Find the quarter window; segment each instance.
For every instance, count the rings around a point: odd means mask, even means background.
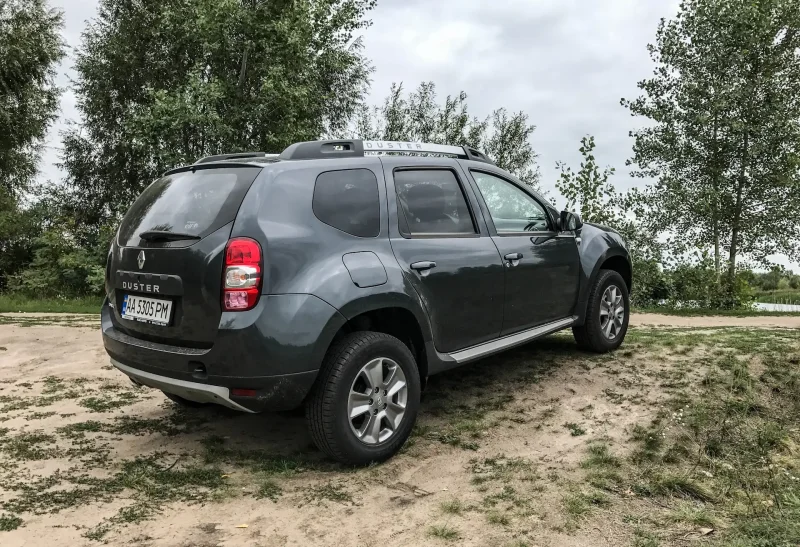
[[[394,176],[396,192],[402,215],[400,226],[401,232],[411,236],[442,235],[461,236],[475,234],[476,230],[462,188],[453,172],[445,169],[439,170],[409,170],[397,171]]]
[[[498,233],[516,233],[528,231],[549,231],[549,225],[545,209],[533,198],[515,185],[498,177],[482,172],[473,171],[472,174],[483,197]]]
[[[313,212],[320,221],[349,234],[360,237],[377,237],[380,230],[380,210],[377,178],[372,171],[365,169],[353,169],[324,172],[317,177],[312,201]]]

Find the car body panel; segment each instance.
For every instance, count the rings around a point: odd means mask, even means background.
[[[164,378],[227,388],[254,388],[258,397],[230,400],[250,410],[288,409],[300,404],[311,389],[331,343],[361,315],[389,308],[406,310],[415,318],[424,346],[425,369],[429,375],[441,372],[477,356],[502,350],[505,339],[517,343],[584,319],[589,287],[606,259],[620,255],[630,262],[624,242],[618,233],[588,223],[574,233],[557,232],[558,211],[531,188],[521,187],[546,208],[553,230],[499,237],[469,169],[479,169],[522,184],[507,173],[484,162],[437,157],[369,156],[270,162],[226,162],[227,166],[241,165],[262,167],[246,194],[233,221],[195,243],[167,243],[158,248],[145,248],[148,267],[140,270],[135,260],[140,249],[112,244],[106,290],[108,297],[101,314],[104,344],[109,355],[118,363]],[[470,237],[403,237],[399,228],[393,172],[402,168],[448,169],[454,171],[462,186],[478,232]],[[325,171],[366,169],[374,174],[378,184],[381,229],[376,237],[357,237],[318,220],[311,205],[317,176]],[[253,309],[241,312],[222,312],[220,298],[225,244],[234,237],[253,238],[261,246],[263,261],[261,298]],[[132,325],[118,316],[122,289],[151,297],[156,277],[179,309],[186,291],[203,296],[191,311],[198,319],[189,326]],[[522,253],[521,267],[508,266],[502,256],[512,251]],[[437,266],[425,274],[409,267],[419,261],[435,261]]]
[[[556,231],[554,221],[550,217],[548,229],[519,233],[498,233],[488,208],[473,175],[475,171],[491,174],[512,184],[535,200],[551,216],[547,202],[527,185],[500,169],[476,161],[460,161],[477,196],[491,237],[505,263],[504,319],[501,337],[573,315],[579,292],[579,267],[580,259],[574,233]],[[504,258],[512,255],[520,257],[511,261]]]
[[[455,159],[437,158],[433,162],[426,158],[404,157],[382,157],[389,205],[389,236],[394,254],[405,278],[414,288],[430,321],[435,348],[440,353],[450,352],[496,338],[501,331],[504,274],[502,260],[488,233],[484,220],[477,206],[477,201]],[[394,173],[408,169],[421,170],[449,170],[456,174],[462,187],[478,231],[474,236],[457,237],[445,236],[404,236],[399,229]],[[411,268],[412,264],[427,261],[436,263],[430,270],[417,271]]]

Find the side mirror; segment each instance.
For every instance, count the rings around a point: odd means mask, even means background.
[[[579,229],[582,227],[583,223],[579,214],[572,212],[562,211],[560,216],[559,223],[559,227],[561,231],[574,231]]]

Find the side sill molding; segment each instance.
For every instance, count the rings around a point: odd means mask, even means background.
[[[539,337],[543,336],[570,326],[577,320],[577,316],[572,316],[523,331],[459,351],[450,354],[451,358],[460,364],[484,357],[528,342]]]

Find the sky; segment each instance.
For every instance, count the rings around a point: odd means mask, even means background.
[[[597,162],[618,169],[612,181],[620,191],[642,182],[631,178],[624,162],[631,157],[633,140],[628,133],[644,123],[620,105],[620,99],[639,96],[637,82],[651,75],[654,67],[645,46],[654,39],[659,19],[674,17],[680,0],[379,0],[377,8],[369,14],[373,24],[364,34],[365,53],[375,67],[369,102],[380,105],[393,82],[402,82],[409,91],[424,81],[434,81],[440,98],[466,91],[470,113],[483,118],[499,107],[525,112],[536,127],[532,140],[542,175],[541,188],[564,205],[554,185],[558,178],[557,160],[577,167],[580,157],[578,150],[580,139],[587,134],[595,135]],[[67,56],[58,72],[57,85],[67,88],[61,99],[61,116],[50,132],[41,168],[42,177],[55,181],[63,177],[56,164],[61,145],[59,134],[68,121],[80,121],[69,82],[73,75],[71,55]],[[78,47],[85,22],[96,15],[96,0],[54,0],[51,4],[63,10],[65,21],[64,38],[69,48]],[[800,269],[783,256],[778,262]]]

